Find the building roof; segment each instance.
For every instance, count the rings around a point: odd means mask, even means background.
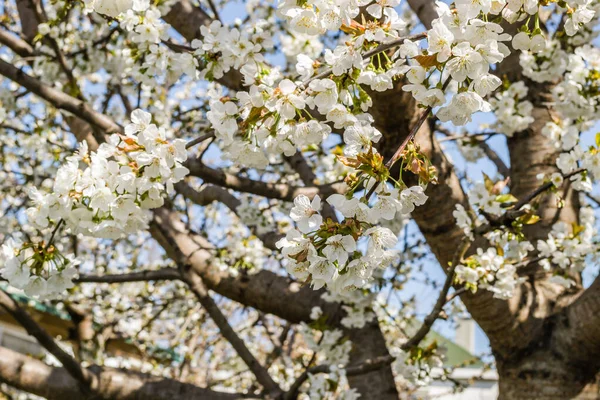
[[[484,364],[479,357],[475,356],[466,349],[438,333],[432,330],[427,336],[424,341],[424,344],[429,345],[435,341],[443,354],[445,355],[444,366],[449,367],[459,367],[478,368],[482,368]]]

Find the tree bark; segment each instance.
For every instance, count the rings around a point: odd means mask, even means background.
[[[600,395],[598,383],[598,377],[591,373],[585,364],[569,365],[562,356],[552,349],[545,348],[531,352],[520,352],[514,359],[497,362],[499,381],[500,400],[528,400],[532,399],[545,400],[568,400],[572,399],[583,400],[598,399]]]
[[[368,360],[383,356],[389,355],[384,338],[377,321],[373,321],[360,329],[349,330],[348,335],[352,343],[352,348],[350,356],[350,365],[359,365]],[[389,366],[364,374],[348,377],[350,387],[355,388],[361,395],[361,399],[398,400],[398,393],[395,384],[394,376],[390,366]]]

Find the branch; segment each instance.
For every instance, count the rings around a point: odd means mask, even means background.
[[[255,274],[250,275],[242,274],[234,277],[213,264],[214,256],[211,251],[205,250],[213,247],[211,243],[204,237],[189,231],[176,213],[162,208],[154,211],[154,219],[150,226],[150,230],[153,236],[163,247],[171,259],[176,260],[180,258],[180,252],[185,255],[186,261],[201,278],[206,286],[217,293],[230,299],[264,312],[273,314],[294,323],[310,321],[311,309],[315,306],[321,307],[326,315],[330,316],[333,325],[339,322],[335,304],[326,302],[321,299],[322,291],[315,291],[308,285],[303,285],[288,278],[267,270],[262,270]]]
[[[433,20],[438,18],[437,12],[435,8],[435,0],[407,0],[410,7],[417,16],[420,21],[425,27],[427,29],[431,29]]]
[[[493,162],[497,169],[500,174],[505,177],[510,177],[510,170],[504,162],[492,148],[484,141],[478,141],[478,144],[482,149],[488,158]]]
[[[74,279],[74,282],[79,283],[115,283],[138,282],[152,281],[175,280],[181,279],[179,272],[174,268],[167,267],[158,270],[146,271],[118,274],[94,275],[80,275],[79,278]]]
[[[427,119],[432,110],[432,106],[428,106],[425,110],[421,115],[407,136],[396,150],[390,159],[386,162],[385,166],[389,172],[393,166],[400,158],[405,148],[409,142],[413,140],[423,124]],[[367,201],[371,197],[379,185],[379,182],[376,182],[371,188],[366,196]],[[448,77],[444,83],[441,90],[444,91],[447,87],[451,81],[451,77]]]
[[[257,381],[263,386],[270,396],[276,397],[282,390],[272,378],[268,372],[252,354],[246,346],[244,342],[236,333],[227,320],[227,319],[208,292],[200,277],[189,268],[182,265],[180,269],[182,277],[203,307],[217,326],[223,336],[232,346],[236,352],[256,377]],[[184,261],[185,257],[181,259]]]
[[[430,331],[433,324],[437,319],[447,301],[447,296],[450,288],[454,280],[455,271],[456,267],[461,261],[471,244],[469,238],[465,237],[462,240],[458,248],[455,253],[453,260],[447,271],[447,276],[443,287],[439,294],[435,305],[431,311],[427,316],[417,332],[405,343],[399,347],[403,350],[407,351],[418,345]]]
[[[539,195],[553,187],[553,182],[547,182],[525,196],[515,204],[511,211],[513,210],[517,211],[519,210],[533,200]],[[587,170],[582,168],[571,172],[564,175],[563,176],[564,179],[568,179]]]
[[[481,235],[490,231],[493,227],[500,226],[508,226],[517,218],[525,214],[527,212],[521,209],[541,194],[550,189],[554,186],[552,182],[546,182],[523,197],[522,199],[515,203],[505,203],[501,206],[512,207],[499,217],[496,217],[487,213],[482,213],[489,222],[488,224],[481,225],[474,230],[474,233]],[[582,173],[587,170],[582,168],[563,175],[563,179],[568,179],[573,176]]]
[[[364,362],[358,365],[345,368],[346,376],[355,376],[364,374],[378,370],[392,363],[396,358],[390,355],[386,355],[364,361]],[[330,365],[320,365],[306,369],[293,383],[284,397],[285,400],[295,399],[301,386],[308,379],[309,374],[328,373],[332,370]]]
[[[122,132],[122,127],[106,116],[95,111],[84,102],[42,83],[37,79],[8,63],[0,59],[0,74],[24,87],[35,94],[54,105],[55,107],[72,113],[89,123],[103,130],[106,134]]]
[[[204,25],[208,26],[213,20],[210,16],[199,7],[195,6],[190,0],[179,0],[173,5],[167,14],[163,16],[163,19],[182,35],[187,40],[191,42],[194,39],[201,38],[200,31],[200,27]]]
[[[214,138],[215,136],[214,132],[212,132],[201,136],[186,143],[186,144],[185,148],[188,149],[211,138]]]
[[[184,164],[190,171],[190,175],[202,178],[206,182],[243,192],[250,193],[274,199],[278,199],[286,201],[293,201],[296,196],[303,194],[310,198],[318,194],[325,196],[340,192],[345,185],[341,184],[322,185],[301,187],[289,185],[281,183],[270,183],[237,176],[220,170],[214,169],[203,164],[200,160],[189,160]]]
[[[582,362],[587,363],[594,359],[596,364],[600,354],[600,276],[596,276],[592,284],[586,289],[578,293],[573,297],[574,301],[562,310],[556,317],[556,327],[552,333],[552,343],[556,345],[555,349],[566,349],[561,356],[567,361],[573,365],[580,365]]]
[[[85,369],[71,356],[62,349],[46,331],[42,328],[13,300],[11,296],[4,291],[0,289],[0,305],[32,336],[50,353],[58,359],[69,374],[87,388],[92,389],[95,383],[95,376]]]
[[[153,400],[193,399],[202,400],[235,400],[249,397],[239,394],[217,392],[174,380],[136,372],[91,366],[99,381],[97,392],[92,395],[83,391],[81,385],[63,368],[50,366],[42,362],[5,348],[0,347],[0,381],[18,389],[52,400],[76,399],[134,400],[138,399]]]
[[[239,216],[237,209],[242,202],[225,189],[219,186],[211,185],[207,185],[198,190],[193,189],[185,182],[180,182],[175,185],[176,191],[194,203],[201,206],[206,206],[214,201],[218,201],[226,206],[234,213]],[[276,250],[276,242],[284,236],[275,230],[267,233],[258,233],[253,225],[247,227],[262,241],[264,246],[272,250]]]
[[[4,30],[0,30],[0,43],[1,43],[9,48],[15,53],[21,57],[25,58],[37,55],[34,50],[29,43]]]

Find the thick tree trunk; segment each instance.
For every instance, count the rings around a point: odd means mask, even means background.
[[[544,349],[531,353],[522,353],[517,360],[498,362],[500,400],[546,400],[599,399],[600,395],[597,376],[590,372],[587,365],[569,365],[556,351]]]
[[[350,365],[359,365],[370,359],[389,355],[383,335],[377,322],[373,321],[360,329],[353,329],[348,331],[348,335],[353,344],[350,356]],[[398,395],[393,374],[391,368],[388,366],[369,373],[348,377],[350,387],[356,389],[363,399],[392,400],[398,400]]]

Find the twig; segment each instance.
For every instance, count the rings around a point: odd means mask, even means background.
[[[512,210],[518,210],[520,209],[538,196],[542,193],[554,186],[552,182],[547,182],[536,189],[517,202]],[[583,172],[587,169],[581,168],[564,175],[563,176],[564,179],[568,179]]]
[[[185,148],[188,149],[211,138],[215,137],[215,133],[211,132],[201,136],[186,143],[186,144]]]
[[[223,336],[232,346],[236,352],[252,372],[255,376],[257,380],[265,389],[271,395],[283,392],[272,378],[268,372],[249,350],[242,339],[236,333],[229,323],[227,319],[213,299],[199,276],[190,269],[185,266],[180,266],[180,272],[182,277],[203,307],[217,326]]]
[[[444,306],[447,302],[446,300],[448,292],[454,280],[455,270],[457,266],[468,249],[471,243],[469,237],[464,237],[455,253],[451,264],[447,271],[447,276],[443,287],[439,294],[438,298],[435,305],[431,311],[427,316],[416,334],[411,337],[408,341],[401,346],[401,349],[406,351],[418,345],[429,332],[433,324],[437,319]]]
[[[497,169],[500,174],[505,177],[510,177],[510,170],[504,162],[498,155],[485,141],[478,141],[478,144],[482,149],[489,159],[493,162]]]
[[[503,206],[512,207],[499,217],[495,217],[488,213],[480,211],[490,223],[482,225],[474,229],[474,233],[481,235],[490,231],[495,226],[508,226],[517,218],[525,214],[526,210],[520,210],[541,194],[554,186],[552,182],[547,182],[540,186],[515,203],[504,203]],[[578,174],[583,173],[587,169],[581,168],[564,175],[563,178],[567,179]]]
[[[209,4],[211,11],[213,12],[214,18],[220,21],[221,21],[221,19],[219,15],[219,13],[213,0],[207,0]]]
[[[56,234],[60,228],[63,223],[64,223],[64,219],[62,217],[58,222],[51,234],[51,236],[47,245],[46,248],[47,249],[51,246],[54,240]]]

